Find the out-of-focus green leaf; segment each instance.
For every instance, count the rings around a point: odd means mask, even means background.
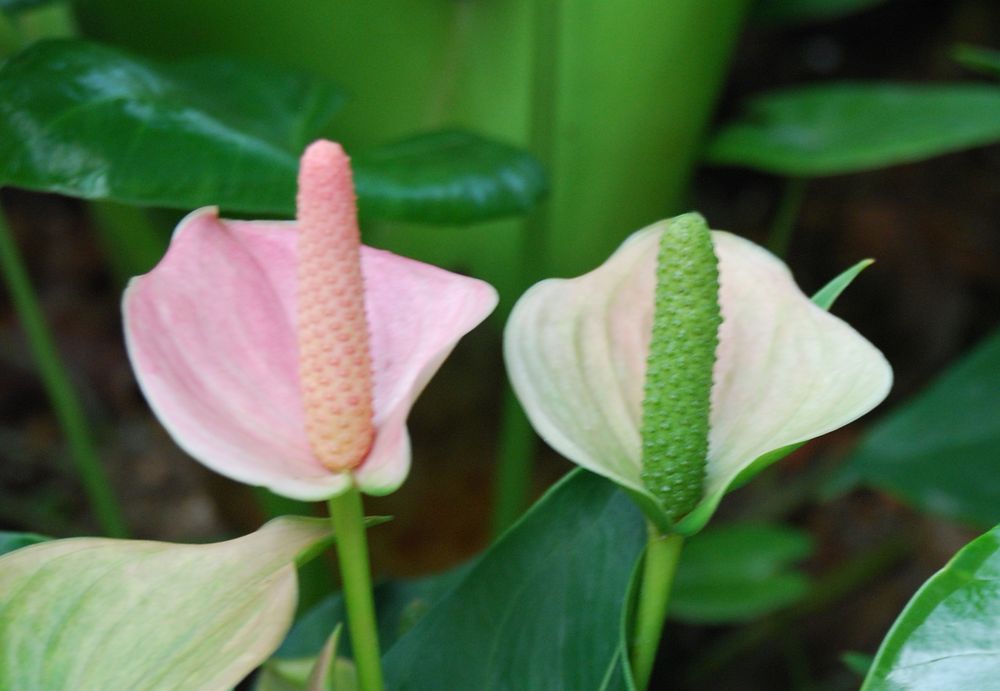
[[[730,524],[711,528],[691,538],[684,547],[670,602],[670,616],[693,623],[725,623],[745,621],[793,604],[808,592],[809,579],[802,573],[792,568],[794,564],[808,556],[812,550],[812,542],[807,534],[786,526],[756,524]]]
[[[872,666],[874,660],[874,656],[869,654],[853,651],[846,651],[840,655],[841,662],[849,669],[863,679],[867,675]]]
[[[751,19],[757,23],[769,25],[801,24],[811,22],[827,21],[865,10],[884,3],[886,0],[758,0],[752,11]]]
[[[18,549],[42,542],[50,540],[50,538],[37,534],[31,533],[0,531],[0,556]]]
[[[892,83],[839,83],[777,91],[751,99],[742,118],[722,128],[711,140],[707,153],[708,163],[748,167],[783,175],[804,177],[842,174],[919,160],[1000,140],[1000,87],[978,84],[959,84],[943,86],[921,86]]]
[[[957,689],[993,689],[1000,678],[1000,578],[1000,526],[964,546],[947,565],[924,584],[899,616],[883,642],[861,691],[933,691]]]
[[[955,60],[967,68],[993,77],[1000,78],[1000,50],[996,50],[972,45],[958,45],[953,54]]]
[[[11,58],[0,70],[0,184],[130,204],[188,209],[211,204],[232,212],[293,215],[298,158],[307,143],[320,135],[344,100],[342,92],[328,81],[293,71],[226,58],[200,58],[171,63],[148,61],[106,46],[74,39],[38,43]],[[413,221],[462,223],[525,212],[544,192],[544,175],[536,159],[518,149],[465,132],[433,132],[355,155],[354,169],[362,212],[374,216]]]
[[[325,520],[283,517],[270,522],[253,534],[227,542],[205,545],[188,545],[95,538],[77,538],[41,543],[0,557],[0,689],[34,689],[80,691],[115,689],[231,688],[276,649],[291,622],[296,602],[295,560],[331,539]]]
[[[955,364],[919,395],[899,408],[871,429],[851,456],[845,472],[868,485],[890,492],[925,510],[978,525],[990,525],[1000,521],[1000,369],[1000,335],[1000,331],[992,334],[971,353]]]
[[[361,213],[381,218],[427,222],[458,223],[494,218],[529,211],[545,191],[545,173],[537,160],[522,150],[463,131],[444,131],[423,134],[358,154],[353,161]]]
[[[337,625],[321,647],[317,656],[291,659],[272,658],[262,668],[256,680],[255,691],[357,691],[358,687],[355,668],[352,662],[337,656],[343,625]]]
[[[569,691],[607,688],[610,675],[620,672],[620,621],[633,568],[645,542],[644,520],[631,501],[610,482],[578,469],[548,492],[528,513],[475,563],[464,579],[384,654],[387,688],[415,691],[425,689],[559,689]]]

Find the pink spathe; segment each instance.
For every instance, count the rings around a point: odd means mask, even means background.
[[[332,414],[307,412],[315,403],[303,393],[303,376],[338,377],[317,387],[342,385],[337,364],[324,368],[322,336],[307,365],[300,354],[316,346],[299,344],[300,321],[308,312],[298,308],[301,224],[289,222],[222,220],[213,207],[193,212],[178,225],[165,258],[149,273],[131,280],[123,300],[126,341],[138,382],[156,415],[183,449],[213,470],[244,483],[266,487],[279,494],[302,500],[323,500],[346,490],[353,480],[365,493],[382,494],[395,490],[406,477],[411,456],[405,420],[415,399],[460,338],[484,319],[496,305],[497,295],[489,284],[386,252],[362,246],[359,253],[370,367],[371,420],[374,436],[357,443],[366,451],[351,471],[332,469],[323,462],[307,431],[309,416],[319,419]],[[344,196],[330,205],[354,204],[351,186],[331,185],[330,194]],[[363,375],[353,362],[346,370],[349,387],[356,387]],[[360,328],[357,314],[342,317],[351,330]],[[321,290],[318,272],[307,290]],[[337,313],[327,313],[320,321],[337,321]]]

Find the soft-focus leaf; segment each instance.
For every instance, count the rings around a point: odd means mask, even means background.
[[[996,331],[921,393],[872,428],[849,459],[847,471],[866,484],[897,495],[921,509],[980,525],[992,525],[1000,520],[1000,366],[1000,331]]]
[[[861,691],[939,691],[955,689],[994,689],[1000,676],[1000,574],[1000,526],[967,545],[940,571],[927,581],[908,604],[894,624],[883,642]]]
[[[711,528],[691,538],[684,548],[670,603],[670,616],[692,623],[713,624],[743,621],[766,614],[794,603],[808,591],[809,580],[804,574],[792,568],[794,564],[808,556],[813,548],[808,535],[790,527],[758,524],[731,524]]]
[[[0,531],[0,556],[18,549],[42,542],[50,540],[50,538],[37,534],[31,533]]]
[[[976,84],[937,86],[849,82],[783,90],[759,96],[748,103],[744,117],[722,128],[708,145],[707,160],[712,164],[748,167],[788,176],[820,176],[853,172],[919,160],[1000,140],[1000,87]]]
[[[44,543],[11,553],[0,560],[0,689],[70,690],[228,688],[240,681],[276,648],[290,624],[296,601],[295,560],[330,538],[325,521],[286,517],[270,522],[255,533],[231,541],[206,545],[188,545],[95,538],[77,538]]]
[[[863,679],[867,675],[872,666],[874,659],[874,655],[852,651],[845,651],[840,657],[841,662],[849,669]]]
[[[312,657],[289,659],[273,658],[263,666],[256,680],[255,691],[356,691],[358,687],[355,669],[353,663],[337,656],[343,629],[339,623],[327,638],[317,655]]]
[[[23,11],[55,4],[62,0],[0,0],[0,11],[11,14]]]
[[[1000,78],[1000,50],[996,50],[972,45],[958,45],[953,54],[955,60],[967,68],[989,76]]]
[[[227,58],[197,58],[168,64],[140,58],[106,46],[75,40],[37,43],[10,59],[0,70],[0,184],[139,205],[189,209],[214,204],[232,212],[293,215],[298,158],[307,143],[320,135],[344,100],[341,90],[324,79],[285,69]],[[465,132],[437,132],[417,136],[356,155],[354,168],[362,212],[377,216],[414,221],[465,222],[525,212],[544,190],[544,176],[536,159],[517,149]]]
[[[545,176],[541,165],[530,155],[516,148],[463,131],[443,131],[419,135],[358,154],[354,159],[355,176],[362,214],[383,218],[426,222],[459,223],[493,218],[529,211],[545,192]]]
[[[797,24],[830,20],[865,10],[885,2],[885,0],[758,0],[752,12],[751,18],[758,23],[772,25]]]
[[[398,690],[437,689],[553,689],[590,691],[604,686],[620,661],[619,626],[630,577],[644,543],[645,530],[640,512],[612,483],[578,469],[548,492],[524,517],[478,560],[465,578],[384,655],[387,687]]]

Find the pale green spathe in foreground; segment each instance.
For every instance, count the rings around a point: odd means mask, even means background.
[[[296,559],[331,538],[325,521],[283,516],[245,537],[215,544],[189,545],[96,538],[76,538],[49,542],[18,550],[0,559],[0,691],[146,689],[158,691],[231,688],[277,649],[292,620],[297,600]]]

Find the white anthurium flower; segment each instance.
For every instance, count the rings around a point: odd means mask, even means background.
[[[719,304],[722,316],[712,380],[707,459],[701,504],[669,529],[693,533],[705,525],[723,495],[744,477],[765,467],[791,447],[838,428],[867,413],[885,398],[892,383],[892,370],[882,353],[846,323],[818,306],[798,288],[785,264],[766,250],[749,241],[724,231],[710,232],[719,270]],[[652,328],[659,239],[671,221],[664,221],[634,233],[602,266],[578,278],[542,280],[523,295],[513,310],[505,330],[505,358],[512,385],[537,433],[555,450],[586,469],[607,477],[630,491],[648,509],[658,502],[643,484],[641,425],[645,374]]]

